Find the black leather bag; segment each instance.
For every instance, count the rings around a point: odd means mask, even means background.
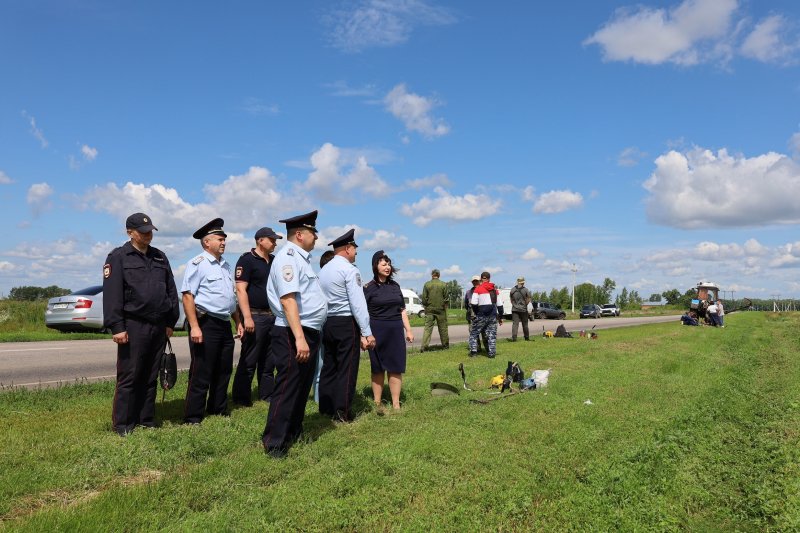
[[[170,340],[167,339],[166,347],[161,359],[159,374],[160,387],[165,391],[170,390],[175,386],[177,379],[177,364],[176,357],[173,351]]]

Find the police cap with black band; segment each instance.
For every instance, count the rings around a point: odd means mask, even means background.
[[[221,218],[217,218],[212,220],[193,233],[193,238],[198,239],[202,239],[206,236],[211,235],[220,235],[223,237],[227,237],[226,233],[223,230],[224,220]]]
[[[331,242],[327,244],[333,247],[334,249],[348,245],[351,245],[357,248],[358,246],[354,240],[354,233],[355,229],[353,228],[348,231],[344,234]]]
[[[300,228],[309,230],[318,233],[318,231],[315,225],[318,212],[319,211],[315,210],[312,212],[281,220],[278,221],[285,224],[287,231]]]
[[[254,237],[256,241],[262,238],[282,239],[283,237],[274,232],[271,227],[262,227],[256,232]]]
[[[152,223],[152,219],[143,213],[135,213],[126,218],[126,229],[133,229],[142,233],[146,233],[157,229]]]

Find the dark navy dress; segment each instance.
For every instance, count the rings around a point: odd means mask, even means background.
[[[363,287],[370,318],[370,326],[376,341],[375,348],[369,350],[371,373],[376,374],[385,372],[392,373],[404,373],[406,369],[406,348],[405,333],[402,318],[402,312],[405,306],[400,286],[394,280],[383,284],[376,280],[372,280]]]

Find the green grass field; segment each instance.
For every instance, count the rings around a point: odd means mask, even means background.
[[[330,531],[334,530],[447,531],[521,530],[568,531],[787,531],[800,529],[800,316],[794,314],[741,313],[726,317],[726,329],[684,327],[674,323],[599,331],[599,339],[541,339],[526,343],[500,342],[496,360],[466,358],[464,344],[446,351],[411,355],[405,379],[403,413],[380,417],[367,402],[369,365],[363,358],[358,386],[361,415],[354,423],[337,427],[317,415],[311,401],[306,416],[306,439],[294,446],[286,460],[265,457],[260,444],[267,406],[236,409],[230,418],[211,417],[195,428],[180,425],[186,374],[157,411],[164,424],[157,430],[139,430],[123,440],[110,431],[111,382],[38,391],[13,390],[0,392],[0,527],[15,531],[84,530]],[[519,361],[528,375],[534,369],[552,368],[549,386],[479,406],[468,400],[490,397],[485,386],[493,375],[502,373],[508,360]],[[448,398],[429,395],[429,382],[442,381],[461,386],[457,365],[464,361],[472,391]]]

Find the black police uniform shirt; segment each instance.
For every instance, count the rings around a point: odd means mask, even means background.
[[[250,251],[242,254],[237,262],[235,270],[235,281],[248,282],[247,292],[249,307],[256,309],[269,309],[266,288],[272,262],[274,257],[271,253],[269,256],[269,262],[255,252],[255,248]]]
[[[150,245],[144,255],[134,248],[130,241],[121,246],[115,249],[108,255],[103,270],[103,287],[104,327],[110,329],[114,334],[126,331],[125,318],[129,317],[166,327],[174,327],[179,317],[179,301],[171,267],[165,254]]]
[[[386,283],[382,283],[376,280],[372,280],[364,286],[364,293],[369,313],[370,319],[383,320],[397,320],[402,318],[401,313],[405,309],[405,305],[400,286],[394,281],[389,281]]]

